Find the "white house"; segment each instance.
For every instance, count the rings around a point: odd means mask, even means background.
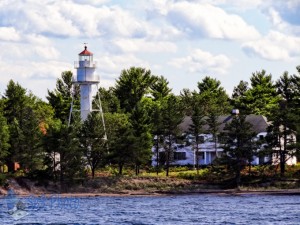
[[[173,143],[171,148],[173,148],[170,165],[182,165],[180,166],[189,165],[191,166],[196,165],[196,150],[195,137],[189,133],[190,127],[192,123],[191,117],[186,116],[179,126],[179,128],[185,138],[178,143]],[[201,144],[198,144],[199,154],[199,165],[208,165],[212,163],[216,157],[221,155],[223,151],[221,140],[218,140],[216,144],[215,141],[214,143],[212,134],[207,133],[200,135]],[[262,143],[257,151],[264,149],[266,147],[266,143],[263,141],[267,134],[267,129],[269,125],[268,121],[264,116],[258,115],[249,115],[246,117],[246,121],[252,124],[252,128],[256,134],[256,139],[261,141]],[[261,157],[253,157],[253,161],[251,162],[253,165],[257,165],[267,163],[279,164],[279,160],[278,149],[273,149],[275,153],[273,155]],[[155,166],[159,164],[164,164],[164,148],[155,144],[152,148],[153,155],[152,158],[152,165]],[[230,123],[232,116],[228,115],[229,116],[218,116],[218,122],[220,123],[219,130],[219,134],[223,131],[226,123]],[[289,166],[297,163],[295,156],[286,159],[286,162]],[[290,135],[290,140],[296,141],[295,135]],[[203,126],[203,131],[208,130],[208,126]]]

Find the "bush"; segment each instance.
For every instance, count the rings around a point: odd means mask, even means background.
[[[7,184],[7,176],[4,174],[0,173],[0,186],[4,186],[3,187],[7,186],[8,182]]]

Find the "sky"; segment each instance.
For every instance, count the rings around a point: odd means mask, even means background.
[[[153,75],[162,75],[169,81],[169,85],[175,94],[179,94],[182,89],[197,90],[197,85],[206,75],[218,79],[229,95],[240,80],[249,81],[252,74],[263,69],[272,76],[275,82],[286,70],[291,74],[297,74],[296,66],[300,65],[300,0],[112,0],[0,0],[0,94],[4,94],[9,80],[13,80],[42,99],[47,95],[47,90],[53,90],[62,72],[70,70],[75,74],[74,61],[78,60],[78,55],[84,48],[84,43],[87,43],[88,50],[94,53],[94,60],[98,62],[97,72],[100,76],[100,86],[107,88],[114,85],[123,69],[128,69],[133,66],[149,69]]]

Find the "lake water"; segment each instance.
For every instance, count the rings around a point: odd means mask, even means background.
[[[202,194],[200,195],[162,196],[110,197],[94,197],[76,198],[56,196],[40,197],[33,196],[22,198],[15,196],[0,198],[0,224],[32,224],[71,225],[122,224],[128,225],[151,224],[176,225],[213,224],[300,224],[300,195],[254,195],[250,194],[242,195],[222,195]]]

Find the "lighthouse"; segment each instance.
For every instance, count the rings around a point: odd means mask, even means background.
[[[98,97],[95,102],[96,102],[96,107],[94,110],[92,106],[93,98],[93,88],[96,88],[97,92],[99,90],[98,86],[100,82],[100,77],[96,73],[96,63],[93,59],[93,53],[87,50],[86,42],[83,51],[79,53],[79,60],[74,62],[74,66],[77,71],[76,78],[73,80],[73,84],[79,85],[80,89],[80,110],[73,110],[73,93],[72,95],[72,99],[69,118],[69,126],[71,122],[71,118],[73,111],[80,111],[81,120],[83,121],[87,119],[88,115],[93,111],[98,111],[101,115],[102,123],[105,135],[104,135],[103,139],[107,139],[106,132],[104,117],[101,104],[100,93],[98,93]]]
[[[96,75],[96,63],[93,59],[93,53],[87,50],[87,46],[85,45],[83,51],[79,53],[79,60],[74,62],[74,66],[77,71],[77,74],[75,79],[73,83],[79,85],[80,89],[80,111],[81,119],[82,121],[86,120],[90,112],[94,111],[92,107],[92,102],[93,98],[92,91],[93,86],[96,86],[98,91],[98,84],[100,83],[100,79],[98,75]],[[96,111],[101,110],[102,112],[101,108]]]

